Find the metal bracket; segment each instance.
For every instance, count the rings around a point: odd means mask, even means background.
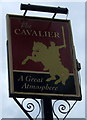
[[[45,97],[43,101],[41,101],[42,103],[42,107],[40,104],[38,101],[39,100],[33,99],[31,100],[34,100],[36,102],[39,108],[39,112],[37,112],[36,118],[32,118],[29,113],[34,111],[35,107],[34,103],[29,101],[29,99],[32,99],[30,98],[23,98],[22,102],[20,104],[19,100],[16,99],[18,98],[13,97],[14,100],[23,111],[29,119],[30,120],[37,120],[39,115],[40,115],[41,110],[41,108],[43,113],[42,114],[42,118],[45,120],[49,120],[49,118],[52,120],[53,120],[53,114],[54,114],[57,120],[60,120],[60,118],[58,116],[60,112],[62,116],[62,114],[65,115],[63,119],[62,120],[65,120],[68,115],[77,102],[76,100],[72,105],[71,105],[69,101],[67,100],[56,100],[52,103],[54,104],[52,106],[51,99],[50,98],[46,98],[45,100]],[[58,108],[56,112],[55,110],[55,105],[57,109]],[[57,112],[59,112],[58,114],[57,116]],[[59,105],[58,103],[59,101]]]
[[[76,100],[73,104],[74,105],[70,105],[70,102],[66,100],[65,99],[63,103],[61,102],[60,101],[58,107],[57,111],[60,113],[65,115],[63,119],[61,120],[65,120],[68,115],[77,102]],[[58,120],[60,120],[54,109],[54,106],[58,106],[56,105],[55,104],[60,100],[56,100],[53,104],[53,111],[54,114],[57,119]],[[61,103],[61,104],[60,105],[60,103]]]
[[[33,102],[32,101],[28,101],[32,99],[30,98],[23,98],[22,102],[20,103],[18,99],[14,97],[13,98],[14,100],[23,111],[29,119],[29,120],[37,120],[37,119],[40,114],[41,110],[41,106],[39,102],[37,101],[39,100],[33,99],[32,98],[33,101]],[[36,104],[37,104],[39,109],[37,113],[35,114],[37,114],[35,118],[36,119],[33,119],[29,113],[33,112],[35,109],[35,107],[34,102],[33,104],[34,101],[35,103]]]
[[[29,119],[29,120],[33,120],[33,118],[28,114],[24,108],[20,103],[14,96],[13,98],[15,102],[16,102],[26,115]]]
[[[46,12],[54,13],[53,19],[57,13],[64,14],[68,14],[68,9],[67,8],[55,7],[41,6],[28,4],[21,4],[20,8],[21,10],[25,10],[23,17],[24,16],[25,16],[27,12],[27,10],[35,11]]]
[[[81,69],[81,65],[76,58],[77,71],[80,71]]]

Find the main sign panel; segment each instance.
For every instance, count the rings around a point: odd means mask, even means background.
[[[7,15],[7,23],[8,43],[8,58],[9,64],[10,92],[10,96],[29,97],[35,97],[42,98],[45,96],[49,96],[53,98],[59,99],[76,99],[80,100],[81,98],[80,88],[79,83],[78,74],[76,66],[76,61],[75,54],[72,37],[70,22],[70,20],[61,20],[55,19],[55,20],[43,18],[29,17],[18,16],[12,15]]]

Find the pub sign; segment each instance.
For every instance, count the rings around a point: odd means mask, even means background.
[[[81,93],[80,89],[79,80],[76,64],[75,52],[73,42],[70,20],[55,19],[34,17],[26,17],[14,15],[7,15],[7,27],[8,47],[8,54],[9,74],[9,89],[10,97],[16,96],[17,97],[31,97],[42,98],[45,96],[50,96],[51,98],[62,99],[70,99],[75,100],[73,99],[81,100]]]

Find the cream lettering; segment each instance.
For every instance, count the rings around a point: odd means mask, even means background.
[[[38,37],[43,37],[56,38],[60,38],[60,34],[58,32],[52,31],[42,31],[38,30],[40,31],[26,29],[16,29],[15,28],[14,33],[17,35],[30,36],[35,37],[33,36]]]

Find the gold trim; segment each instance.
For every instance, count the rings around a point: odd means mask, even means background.
[[[18,70],[13,70],[13,72],[21,72],[34,73],[38,73],[49,74],[49,72],[44,72],[34,71],[30,71]],[[70,75],[75,75],[72,73],[70,73]]]
[[[14,90],[13,75],[13,70],[12,72],[13,68],[13,65],[12,67],[13,63],[12,56],[12,52],[11,39],[11,32],[10,25],[11,27],[10,22],[10,20],[9,15],[6,15],[7,29],[7,35],[8,45],[8,49],[9,57],[8,55],[9,59],[9,62],[8,60],[9,64],[9,66],[10,72],[9,70],[10,77],[10,81],[9,81],[11,85],[10,86],[10,92],[12,93]]]
[[[39,95],[44,96],[42,95],[49,96],[57,96],[57,97],[59,96],[64,97],[62,96],[70,97],[68,96],[72,97],[76,97],[77,95],[64,94],[55,94],[43,93],[34,93],[30,92],[30,93],[25,92],[24,94],[24,92],[20,92],[21,95],[37,95],[38,96]],[[14,92],[14,94],[19,94],[19,92]]]
[[[70,50],[72,59],[73,68],[74,78],[75,87],[77,96],[80,96],[80,92],[79,79],[78,81],[79,78],[76,64],[76,59],[75,50],[73,42],[73,39],[71,26],[71,22],[69,20],[69,28],[68,28],[70,32],[69,37],[70,41],[69,39],[70,44],[69,42],[70,46]]]
[[[49,72],[43,72],[35,71],[31,71],[27,70],[29,71],[23,70],[13,70],[13,72],[21,72],[34,73],[38,73],[49,74]]]

